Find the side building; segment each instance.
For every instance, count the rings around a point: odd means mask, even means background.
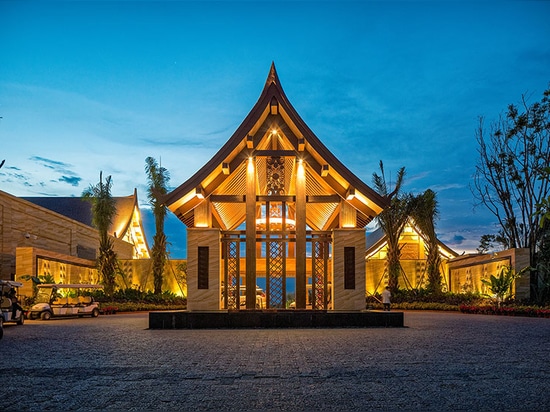
[[[34,197],[22,198],[0,191],[0,278],[22,281],[25,285],[20,289],[20,294],[27,297],[32,295],[32,283],[25,278],[33,276],[57,283],[99,283],[95,262],[99,243],[99,233],[92,225],[91,204],[78,197]],[[114,249],[122,264],[123,269],[126,274],[125,281],[131,284],[140,284],[143,280],[142,270],[137,262],[148,265],[150,254],[142,223],[136,190],[132,195],[125,197],[115,197],[117,213],[109,231],[114,241]]]
[[[426,263],[427,259],[426,246],[426,240],[424,234],[415,226],[413,221],[409,219],[399,239],[399,247],[401,251],[401,264],[402,272],[399,278],[399,287],[405,289],[414,289],[427,287],[427,270]],[[378,228],[367,236],[366,264],[367,278],[367,295],[382,292],[389,280],[386,268],[387,238],[382,228]],[[448,262],[459,255],[439,240],[438,247],[441,261],[440,272],[442,276],[442,284],[443,290],[448,291],[452,290],[449,275]]]
[[[459,255],[439,240],[440,269],[443,291],[458,293],[474,293],[488,296],[491,292],[483,280],[490,280],[491,275],[498,276],[503,267],[512,267],[517,273],[529,265],[529,249],[510,249],[496,253],[486,254],[467,254]],[[415,226],[413,221],[409,219],[398,242],[401,250],[401,265],[402,271],[399,281],[399,287],[403,289],[419,289],[427,287],[427,266],[426,239],[422,232]],[[386,267],[387,242],[385,232],[380,228],[367,235],[366,266],[366,296],[381,292],[388,283],[388,275]],[[529,276],[523,276],[513,282],[512,293],[517,299],[530,299]]]

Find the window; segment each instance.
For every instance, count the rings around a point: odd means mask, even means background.
[[[199,246],[198,249],[198,289],[209,289],[209,247]]]
[[[355,247],[344,247],[344,289],[355,289]]]

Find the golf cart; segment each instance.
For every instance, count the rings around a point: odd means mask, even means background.
[[[8,280],[0,280],[0,306],[1,310],[0,323],[0,330],[4,322],[12,322],[20,325],[24,325],[25,314],[21,307],[17,302],[17,288],[18,288],[24,285],[19,282]]]
[[[46,321],[52,317],[59,317],[76,316],[81,317],[85,316],[96,317],[99,315],[99,304],[94,300],[92,296],[86,296],[82,294],[83,290],[91,290],[104,288],[102,285],[90,284],[41,284],[37,286],[38,292],[35,303],[29,311],[29,318],[33,320],[39,318]]]

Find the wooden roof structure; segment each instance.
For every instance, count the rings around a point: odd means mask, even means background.
[[[292,205],[292,198],[296,191],[296,172],[299,162],[306,167],[306,224],[314,230],[330,230],[341,226],[339,216],[343,209],[355,210],[354,227],[363,228],[390,203],[388,199],[378,194],[341,163],[327,148],[299,116],[282,89],[274,64],[272,63],[264,88],[257,102],[242,123],[218,152],[199,170],[189,179],[165,196],[164,203],[187,227],[196,227],[196,207],[208,200],[211,219],[209,226],[227,230],[234,230],[246,220],[246,186],[247,160],[252,157],[256,162],[257,200],[283,200]],[[266,163],[273,157],[284,160],[276,178],[280,180],[280,187],[273,188],[273,176],[268,177],[269,171]]]

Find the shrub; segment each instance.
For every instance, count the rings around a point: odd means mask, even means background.
[[[550,318],[550,308],[540,308],[524,306],[505,306],[489,305],[460,305],[459,309],[462,313],[495,315],[510,316],[520,316],[539,317]]]
[[[181,307],[181,306],[186,304],[186,298],[177,295],[169,291],[165,291],[160,294],[155,294],[151,291],[143,291],[136,288],[127,288],[123,289],[119,289],[113,293],[113,298],[108,298],[102,291],[94,292],[94,298],[100,302],[107,303],[105,302],[118,303],[135,303],[154,304],[160,306],[167,306],[172,305]]]
[[[398,307],[397,305],[404,303],[412,304],[413,303],[417,305],[420,303],[434,303],[451,306],[458,306],[462,304],[477,304],[483,302],[485,299],[478,293],[456,293],[448,292],[432,293],[424,289],[413,289],[409,290],[405,289],[399,289],[392,292],[392,307]],[[371,295],[367,296],[366,300],[367,306],[371,305],[375,305],[381,301],[380,293],[373,296]]]

